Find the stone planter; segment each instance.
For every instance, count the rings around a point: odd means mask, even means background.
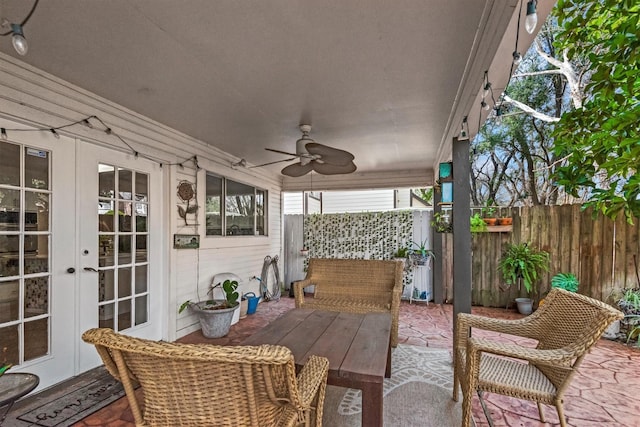
[[[190,304],[190,309],[194,311],[198,316],[201,326],[203,335],[207,338],[219,338],[227,335],[229,331],[233,317],[235,311],[239,308],[239,304],[234,307],[214,310],[209,310],[202,308],[208,305],[207,302],[206,301]],[[219,303],[220,301],[215,301]]]
[[[529,298],[517,298],[515,299],[519,313],[526,315],[528,315],[532,313],[533,309],[533,300]]]

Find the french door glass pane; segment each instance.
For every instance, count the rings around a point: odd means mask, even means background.
[[[0,152],[3,156],[0,156],[0,184],[16,186],[20,185],[20,151],[21,147],[19,145],[5,142],[0,142]]]
[[[99,266],[99,323],[120,331],[131,328],[133,320],[137,326],[148,321],[147,295],[148,291],[147,275],[148,263],[148,209],[149,175],[123,168],[100,164],[98,169],[100,188],[98,204]]]
[[[0,323],[12,322],[19,319],[19,290],[20,282],[17,280],[0,282]],[[1,346],[0,350],[2,350]]]
[[[47,355],[49,350],[48,345],[49,339],[48,341],[49,319],[47,318],[30,321],[24,323],[25,344],[24,353],[24,360],[26,361],[35,359]]]
[[[53,196],[50,190],[51,156],[49,151],[0,141],[0,352],[0,361],[6,360],[17,365],[49,354],[50,330],[50,297],[51,279],[50,252],[51,230],[50,206]]]
[[[19,189],[0,188],[0,231],[18,231],[20,226],[20,206],[21,198]]]
[[[24,281],[25,285],[24,310],[24,314],[25,318],[39,316],[48,312],[49,308],[49,276],[45,276],[41,277],[26,279]]]

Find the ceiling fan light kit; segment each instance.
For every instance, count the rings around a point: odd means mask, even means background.
[[[313,171],[323,175],[350,174],[356,171],[357,167],[353,161],[355,157],[349,152],[318,143],[310,138],[311,125],[301,123],[300,128],[302,134],[301,138],[296,141],[296,153],[290,153],[274,149],[266,148],[266,150],[294,157],[281,161],[289,161],[299,157],[300,162],[289,165],[282,169],[281,174],[292,177],[299,177]]]

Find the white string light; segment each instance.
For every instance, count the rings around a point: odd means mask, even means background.
[[[151,156],[142,154],[133,148],[126,140],[116,133],[103,121],[98,117],[94,115],[60,126],[54,127],[24,128],[0,128],[0,138],[5,141],[9,139],[9,134],[13,132],[50,132],[56,139],[60,139],[60,135],[59,131],[68,128],[79,125],[85,126],[90,129],[96,129],[91,122],[92,119],[100,123],[104,129],[97,129],[103,131],[106,134],[114,137],[121,141],[129,149],[136,159],[141,157],[159,164],[161,168],[164,165],[177,165],[184,167],[184,163],[191,162],[195,165],[197,169],[200,169],[197,162],[197,156],[192,156],[176,163],[165,163]]]
[[[8,28],[8,32],[0,33],[0,36],[11,36],[13,46],[15,50],[20,56],[24,56],[27,54],[29,46],[23,30],[24,27],[33,14],[38,4],[39,0],[35,0],[35,1],[30,11],[24,20],[20,23],[15,23],[11,22],[5,18],[0,21],[0,27]]]

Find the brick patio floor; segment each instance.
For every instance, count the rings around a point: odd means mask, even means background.
[[[602,339],[585,358],[578,374],[566,394],[565,411],[569,425],[575,427],[608,426],[640,427],[640,350],[628,347],[623,344]],[[400,312],[399,343],[452,349],[452,306],[417,303],[410,304],[403,301]],[[531,427],[559,425],[555,407],[545,406],[546,423],[540,423],[535,403],[486,393],[485,398],[496,426],[521,427]],[[236,344],[294,306],[294,300],[284,296],[280,301],[273,301],[259,304],[256,314],[249,316],[233,326],[227,337],[216,339],[206,339],[199,330],[178,340],[185,343]],[[122,398],[74,425],[78,427],[97,426],[122,427],[134,425],[126,398]],[[505,318],[517,318],[522,316],[513,311],[473,307],[473,313],[487,316]],[[475,397],[473,412],[474,419],[478,427],[489,426]],[[510,340],[509,336],[503,336],[504,340]],[[514,338],[513,341],[524,342]]]

